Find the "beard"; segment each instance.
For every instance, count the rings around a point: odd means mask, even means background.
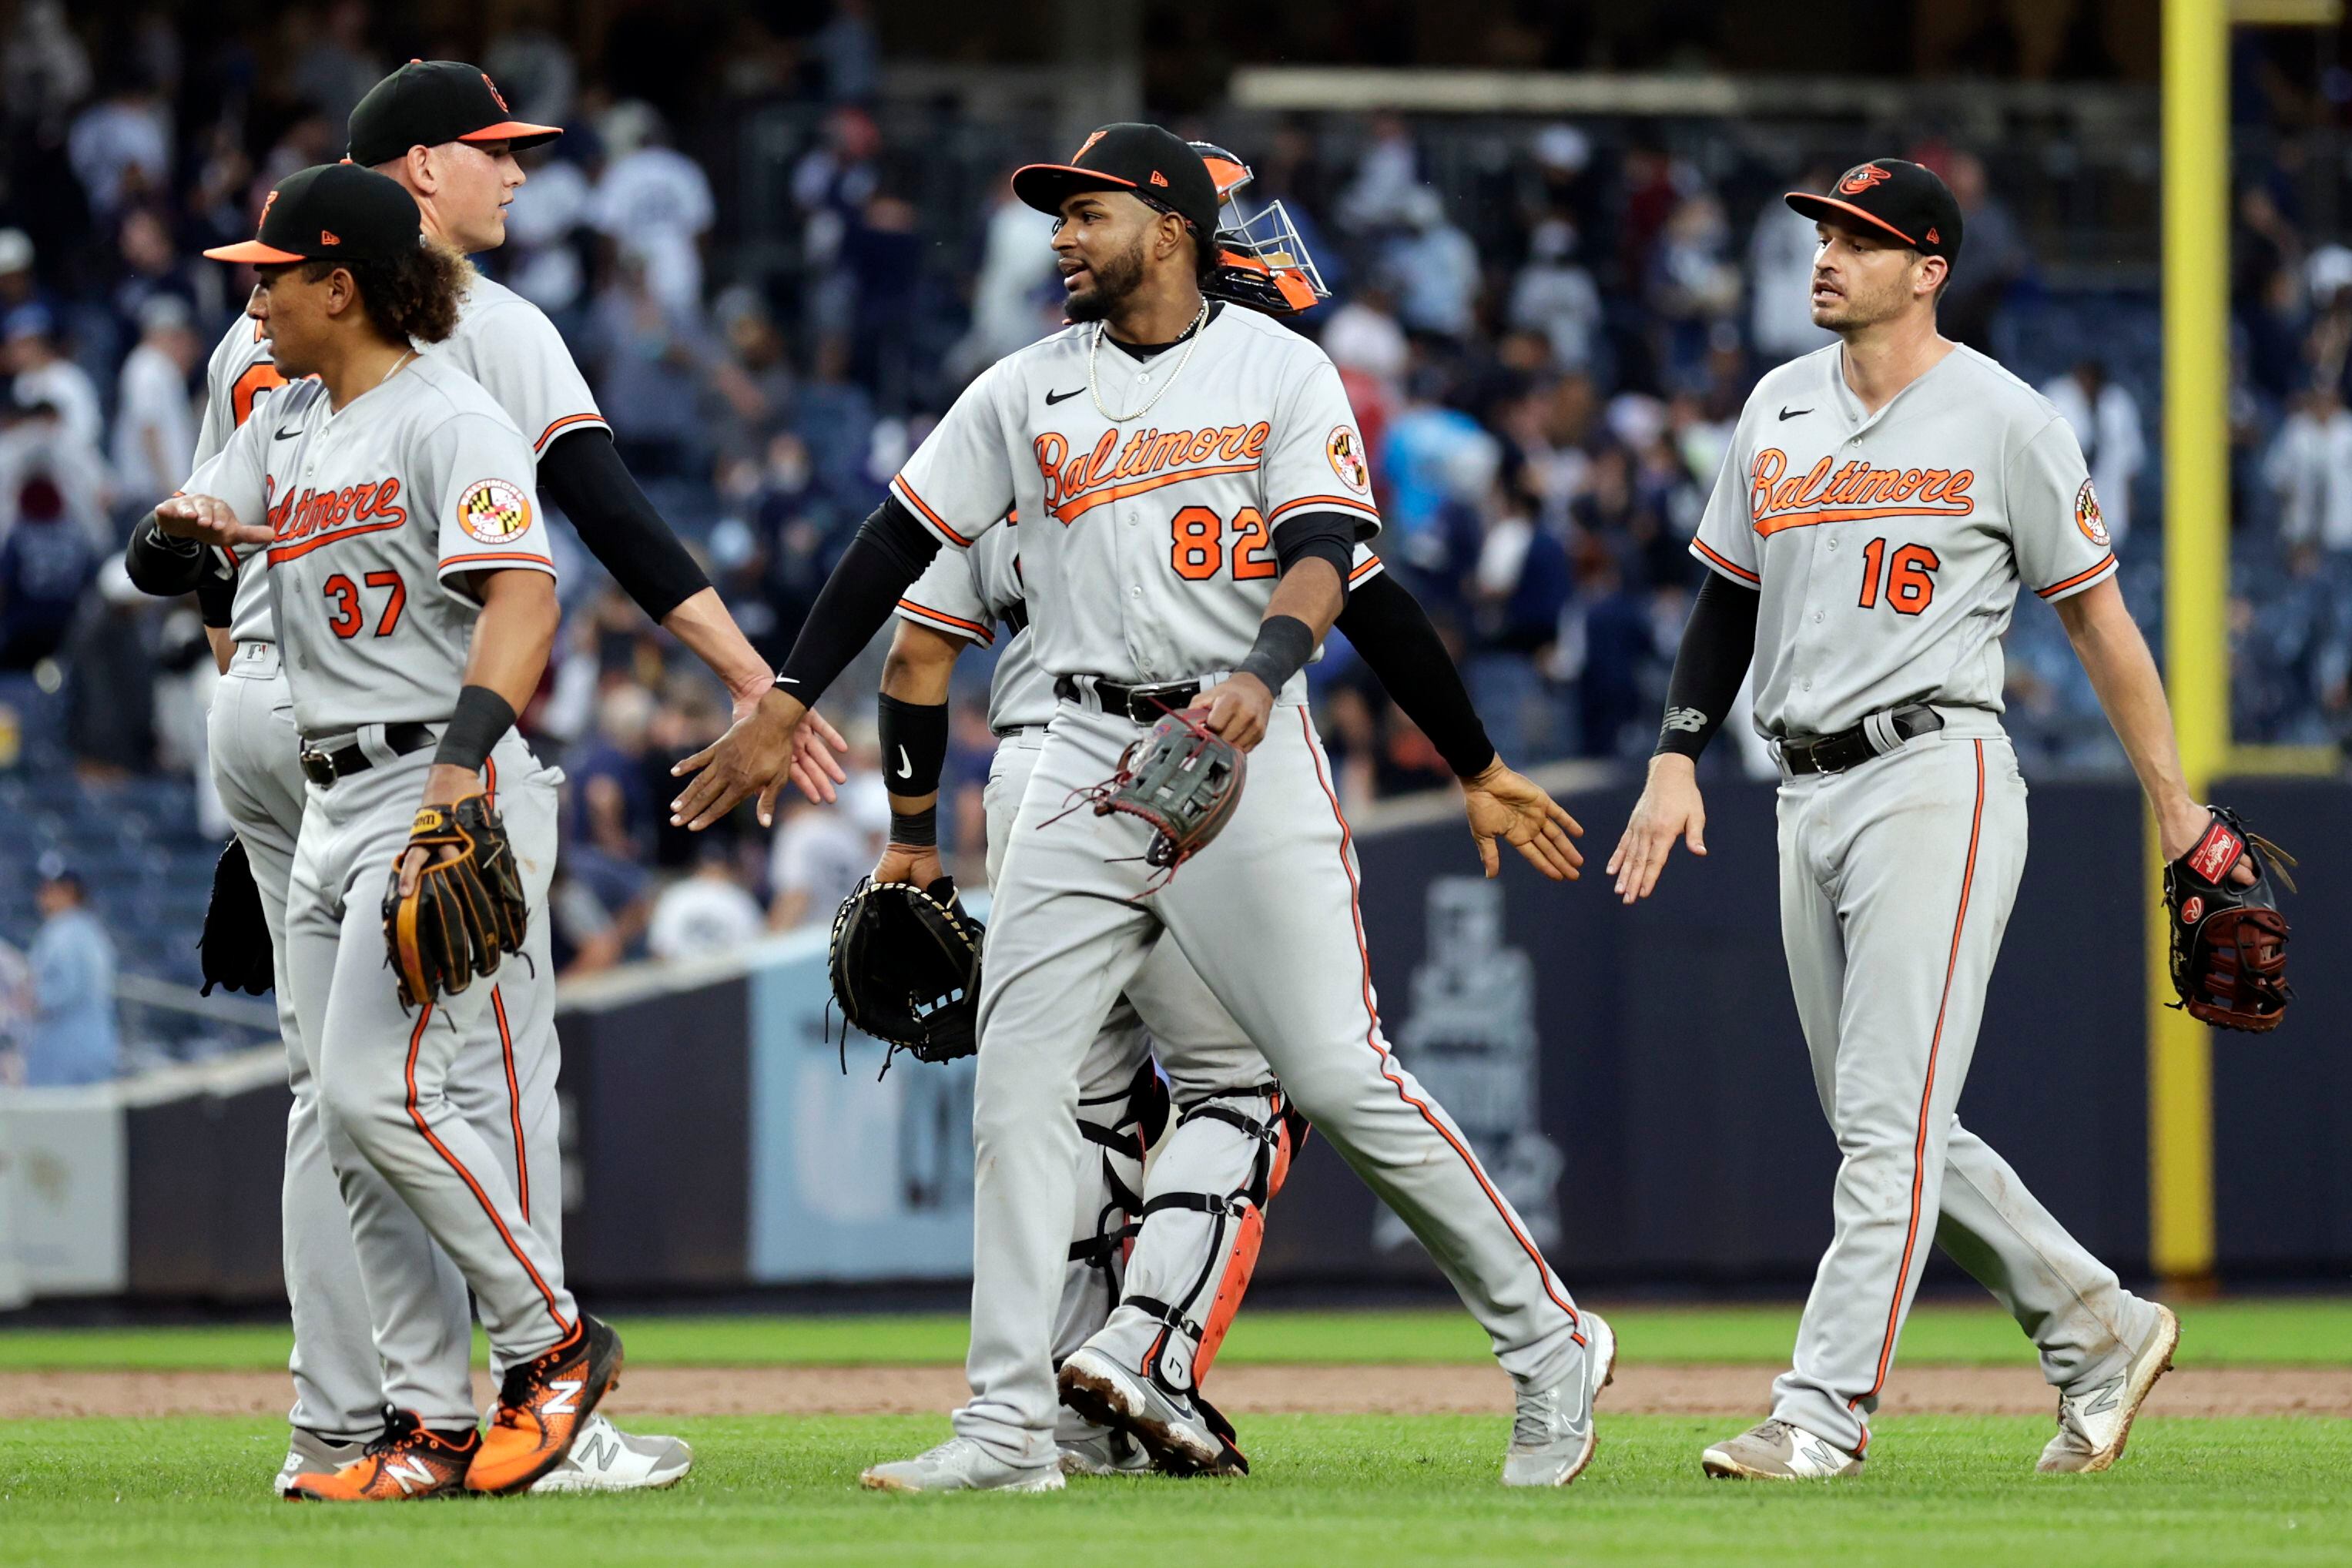
[[[1144,275],[1144,247],[1139,238],[1128,250],[1088,267],[1093,279],[1092,286],[1066,296],[1065,312],[1073,322],[1084,322],[1106,320],[1140,289]]]

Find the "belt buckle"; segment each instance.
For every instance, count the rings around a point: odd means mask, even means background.
[[[323,788],[331,786],[338,777],[332,755],[305,742],[298,755],[299,764],[309,780]]]
[[[1174,709],[1160,700],[1162,694],[1179,691],[1190,685],[1196,695],[1199,689],[1197,681],[1173,680],[1128,688],[1128,715],[1133,722],[1150,726]]]

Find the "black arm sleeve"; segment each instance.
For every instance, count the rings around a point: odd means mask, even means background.
[[[1275,529],[1273,539],[1280,572],[1286,573],[1303,559],[1324,558],[1336,568],[1345,595],[1352,565],[1357,525],[1355,520],[1336,512],[1313,512],[1286,519]]]
[[[1457,777],[1471,778],[1496,760],[1496,753],[1472,704],[1459,673],[1433,624],[1410,591],[1391,574],[1382,571],[1354,588],[1337,623],[1402,710],[1423,731]]]
[[[1754,654],[1760,594],[1712,571],[1706,574],[1683,636],[1669,685],[1667,703],[1656,751],[1698,757],[1726,719]]]
[[[208,570],[200,576],[194,589],[204,625],[209,628],[227,629],[233,623],[233,609],[237,588],[237,579]]]
[[[939,541],[892,495],[868,517],[827,580],[799,634],[777,681],[795,699],[811,707],[889,617],[898,601],[941,548]]]
[[[608,430],[585,426],[558,437],[540,458],[538,485],[569,518],[585,548],[656,625],[682,602],[710,585],[709,579],[636,483],[614,447]]]
[[[196,541],[179,539],[162,533],[152,511],[135,525],[126,552],[126,568],[132,583],[145,594],[174,598],[194,591],[207,574],[207,550]]]

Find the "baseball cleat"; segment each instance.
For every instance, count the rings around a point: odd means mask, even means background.
[[[343,1466],[363,1457],[368,1442],[364,1439],[339,1440],[297,1426],[290,1430],[289,1447],[286,1459],[272,1483],[274,1491],[281,1498],[290,1498],[297,1477],[305,1474],[331,1475]]]
[[[425,1428],[412,1412],[388,1408],[384,1434],[366,1445],[361,1456],[329,1473],[305,1472],[295,1475],[284,1495],[290,1500],[356,1502],[416,1500],[462,1495],[469,1468],[480,1451],[482,1438],[474,1426],[438,1431]]]
[[[622,1342],[613,1329],[583,1312],[570,1337],[535,1357],[508,1368],[489,1427],[465,1480],[468,1491],[496,1495],[525,1490],[562,1463],[604,1395],[617,1385],[625,1362]]]
[[[688,1444],[670,1436],[625,1434],[600,1411],[583,1424],[566,1458],[529,1489],[533,1494],[627,1491],[667,1489],[686,1478],[694,1459]]]
[[[1061,1404],[1087,1420],[1129,1436],[1146,1449],[1157,1468],[1174,1476],[1246,1474],[1246,1462],[1231,1445],[1221,1440],[1190,1399],[1168,1394],[1155,1383],[1117,1363],[1102,1352],[1082,1347],[1066,1360],[1057,1379]]]
[[[1149,1453],[1123,1432],[1105,1429],[1081,1436],[1068,1436],[1058,1438],[1058,1465],[1065,1477],[1106,1477],[1150,1475],[1156,1469]]]
[[[978,1441],[959,1435],[910,1459],[875,1465],[861,1473],[860,1484],[865,1489],[898,1492],[938,1492],[960,1490],[1002,1490],[1024,1493],[1059,1490],[1065,1488],[1064,1472],[1057,1462],[1034,1467],[1016,1466],[1001,1459]]]
[[[1598,1443],[1592,1407],[1600,1391],[1612,1382],[1617,1352],[1614,1331],[1601,1317],[1589,1311],[1580,1315],[1586,1335],[1585,1350],[1569,1376],[1560,1383],[1540,1390],[1521,1390],[1517,1395],[1513,1434],[1503,1471],[1503,1484],[1515,1487],[1563,1487],[1573,1481],[1590,1463]]]
[[[1702,1469],[1710,1478],[1790,1481],[1831,1479],[1861,1475],[1864,1461],[1792,1425],[1776,1418],[1766,1421],[1744,1434],[1703,1450]]]
[[[2159,1305],[2158,1331],[2119,1375],[2079,1394],[2061,1394],[2057,1415],[2058,1431],[2042,1451],[2036,1468],[2042,1474],[2100,1472],[2111,1467],[2124,1451],[2135,1416],[2162,1374],[2171,1367],[2180,1335],[2180,1323],[2175,1313]]]

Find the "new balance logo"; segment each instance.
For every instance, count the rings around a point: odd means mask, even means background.
[[[412,1493],[421,1487],[429,1488],[436,1484],[438,1479],[430,1467],[419,1458],[412,1456],[388,1461],[384,1472],[400,1486],[404,1493]]]
[[[599,1430],[576,1440],[570,1458],[582,1468],[593,1471],[612,1468],[618,1464],[622,1457],[622,1451],[616,1437],[609,1432]]]
[[[1809,1446],[1801,1450],[1801,1457],[1818,1468],[1824,1474],[1832,1474],[1839,1470],[1844,1463],[1843,1458],[1832,1451],[1823,1440],[1814,1439]]]
[[[2082,1408],[2084,1415],[2103,1415],[2117,1409],[2124,1384],[2119,1380],[2099,1389]]]
[[[1667,710],[1663,721],[1663,728],[1669,731],[1695,733],[1704,729],[1708,718],[1702,710],[1685,707],[1676,707]]]
[[[539,1408],[541,1415],[574,1415],[578,1414],[577,1397],[584,1385],[584,1379],[553,1380],[548,1384],[553,1394]]]

